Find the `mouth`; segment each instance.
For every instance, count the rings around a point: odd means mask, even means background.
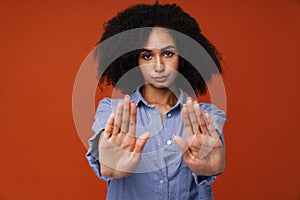
[[[153,79],[156,83],[157,82],[161,83],[166,81],[168,76],[156,76],[158,77],[153,77]]]

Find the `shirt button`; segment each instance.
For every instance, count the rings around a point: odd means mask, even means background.
[[[167,142],[167,145],[171,145],[172,143],[171,139],[170,141],[169,139]]]
[[[162,184],[166,181],[163,179],[161,179],[160,182]]]
[[[169,112],[167,115],[168,118],[171,118],[172,116],[171,112],[170,114]]]

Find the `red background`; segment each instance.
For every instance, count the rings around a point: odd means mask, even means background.
[[[126,0],[118,1],[112,0],[104,2],[92,0],[64,1],[31,1],[0,0],[0,95],[0,153],[1,157],[0,180],[0,200],[31,199],[104,199],[106,194],[106,183],[97,179],[88,165],[84,156],[86,151],[78,136],[72,117],[72,91],[76,73],[85,57],[95,45],[102,32],[102,23],[130,5],[142,1]],[[300,199],[299,174],[299,130],[297,129],[299,121],[299,86],[297,79],[300,73],[299,47],[300,43],[300,0],[289,0],[203,1],[179,0],[167,2],[175,2],[197,19],[204,32],[222,53],[225,61],[225,74],[224,79],[227,95],[227,112],[228,122],[224,129],[227,148],[227,169],[213,185],[216,199],[236,199],[251,200],[255,199],[290,200]]]

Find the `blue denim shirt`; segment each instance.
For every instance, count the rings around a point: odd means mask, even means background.
[[[124,200],[136,200],[140,199],[147,200],[163,200],[172,199],[170,200],[199,199],[209,200],[213,199],[212,189],[210,184],[215,180],[216,176],[198,176],[191,171],[184,162],[180,150],[172,137],[173,134],[179,135],[185,138],[185,131],[181,111],[181,107],[186,101],[186,97],[181,89],[177,103],[166,114],[162,123],[159,110],[155,107],[147,103],[140,93],[138,88],[129,98],[136,103],[137,109],[137,120],[136,135],[137,137],[146,131],[150,131],[150,136],[144,148],[141,161],[134,173],[127,177],[119,179],[115,179],[102,176],[100,172],[100,164],[98,160],[98,142],[101,131],[104,129],[108,118],[111,112],[115,111],[117,104],[120,99],[113,99],[105,98],[99,102],[92,128],[95,134],[89,141],[89,148],[86,156],[90,165],[98,177],[108,182],[108,189],[107,200],[113,200],[121,199]],[[212,104],[200,103],[199,105],[203,111],[207,111],[210,115],[224,145],[224,139],[222,131],[225,120],[226,122],[225,113]]]

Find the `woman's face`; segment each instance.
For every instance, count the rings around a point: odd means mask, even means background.
[[[164,29],[160,28],[154,28],[151,32],[143,50],[139,54],[138,62],[146,84],[148,84],[156,88],[170,88],[175,86],[174,82],[176,78],[177,74],[178,67],[179,61],[179,56],[178,56],[175,43],[171,35],[167,33]]]

